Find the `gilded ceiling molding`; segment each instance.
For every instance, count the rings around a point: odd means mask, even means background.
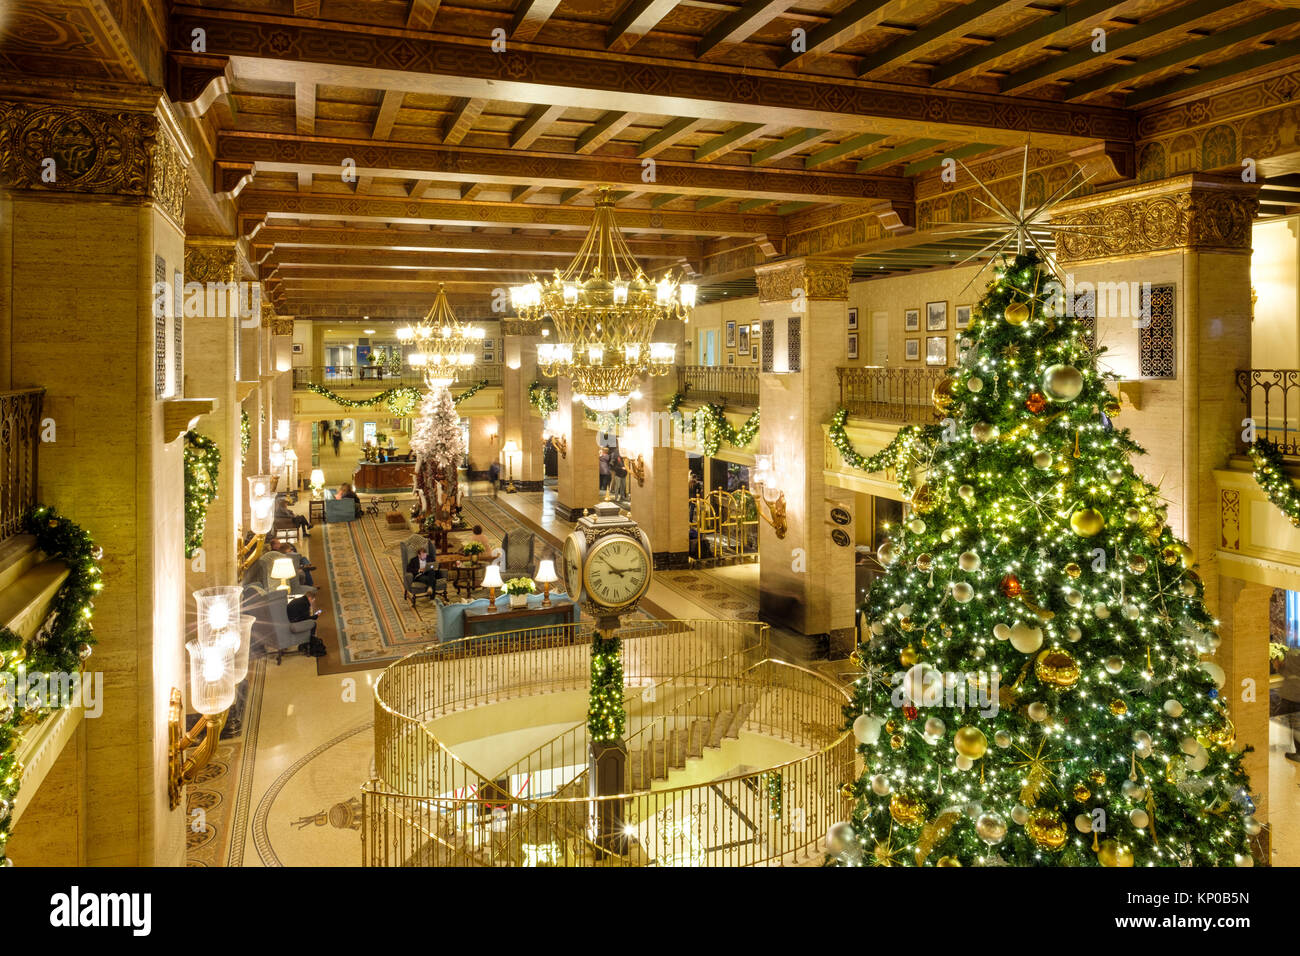
[[[847,300],[852,268],[852,260],[826,259],[798,259],[760,266],[755,269],[760,302],[787,301],[801,296],[807,300]]]
[[[1152,184],[1130,187],[1059,205],[1053,223],[1093,225],[1092,229],[1058,233],[1057,257],[1062,264],[1138,256],[1183,249],[1251,254],[1252,221],[1258,204],[1256,186],[1227,178],[1190,174]]]
[[[185,249],[185,282],[213,282],[228,283],[236,281],[239,275],[239,258],[234,239],[227,243],[199,243],[187,241]]]
[[[23,190],[83,194],[113,195],[154,202],[179,225],[184,223],[184,206],[188,185],[186,171],[188,156],[170,138],[154,113],[101,110],[81,106],[37,104],[0,101],[0,171],[9,187]]]
[[[501,333],[505,336],[540,336],[543,325],[543,320],[501,319]]]
[[[291,316],[273,316],[270,320],[270,330],[272,335],[285,336],[292,336],[294,328],[294,318]]]

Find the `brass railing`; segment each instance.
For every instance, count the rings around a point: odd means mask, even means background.
[[[427,722],[437,715],[484,703],[587,686],[590,630],[578,624],[545,648],[530,631],[504,637],[517,650],[504,654],[463,646],[453,653],[425,650],[392,665],[376,684],[376,777],[363,790],[363,864],[378,866],[459,865],[773,865],[818,857],[824,832],[846,812],[838,787],[852,777],[856,746],[842,723],[847,691],[823,676],[765,657],[766,627],[755,622],[680,621],[623,629],[625,681],[650,698],[630,720],[629,751],[656,753],[653,742],[680,739],[701,719],[730,714],[731,728],[785,740],[809,752],[779,765],[690,786],[638,790],[630,786],[618,796],[595,798],[586,793],[585,768],[543,797],[512,793],[516,782],[504,772],[491,781],[459,760],[435,737]],[[591,821],[614,807],[632,841],[616,851],[592,843]],[[586,755],[575,739],[553,756],[566,766]]]
[[[36,503],[39,435],[44,388],[0,392],[0,541],[21,533],[24,514]]]
[[[738,406],[755,407],[759,404],[759,368],[750,366],[681,366],[677,368],[678,390],[687,400],[708,403],[716,403],[726,406]]]
[[[931,401],[933,387],[947,374],[948,369],[939,367],[838,367],[837,372],[840,389],[840,404],[853,416],[875,421],[905,424],[926,424],[936,421],[938,417]]]
[[[293,366],[293,388],[304,389],[311,383],[335,390],[352,387],[384,390],[400,385],[423,386],[423,373],[408,366],[395,371],[386,365],[329,365],[325,366]],[[501,385],[504,365],[500,363],[475,365],[460,374],[460,384],[452,386],[454,392],[486,379],[490,385]]]
[[[759,520],[756,502],[747,489],[741,488],[732,493],[716,488],[704,497],[692,497],[689,502],[690,528],[695,532],[689,543],[689,557],[693,562],[711,565],[740,563],[758,559],[758,528]]]
[[[1256,435],[1276,444],[1283,455],[1300,456],[1300,437],[1296,434],[1300,425],[1300,369],[1241,369],[1236,372],[1237,384],[1246,407],[1245,416],[1253,420]],[[1238,446],[1244,450],[1245,441],[1242,437],[1244,426],[1238,432]]]

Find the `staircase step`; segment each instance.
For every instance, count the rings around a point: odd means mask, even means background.
[[[669,761],[672,768],[679,769],[685,767],[688,754],[688,731],[684,729],[673,730],[669,742],[670,757]]]
[[[47,616],[50,603],[69,573],[67,566],[61,561],[45,558],[35,547],[32,536],[18,536],[0,545],[0,626],[8,627],[28,641],[34,636]]]
[[[720,747],[730,725],[732,715],[732,711],[722,711],[712,720],[708,738],[708,746],[714,748]]]
[[[687,752],[687,757],[702,757],[704,748],[707,742],[710,722],[706,719],[697,719],[691,723],[688,733]]]

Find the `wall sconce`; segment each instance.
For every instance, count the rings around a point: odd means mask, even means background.
[[[755,498],[757,515],[772,527],[778,540],[783,539],[788,531],[785,496],[783,491],[771,487],[775,474],[772,467],[771,455],[761,454],[755,456],[755,465],[750,474],[751,493]],[[765,515],[761,504],[767,504],[769,514]]]
[[[254,616],[240,614],[241,587],[215,587],[193,592],[199,610],[197,639],[186,644],[190,666],[190,694],[192,707],[203,717],[188,732],[184,731],[184,706],[180,688],[172,688],[169,700],[168,732],[169,737],[168,786],[169,807],[174,810],[181,805],[184,786],[192,782],[214,754],[229,710],[234,701],[236,685],[246,677]]]
[[[481,586],[490,589],[490,602],[487,610],[494,612],[498,610],[496,603],[496,589],[503,587],[504,583],[502,579],[499,566],[495,564],[490,564],[486,567]]]
[[[275,487],[279,476],[271,475],[248,475],[248,501],[250,520],[250,528],[254,536],[254,549],[244,556],[240,569],[241,576],[262,554],[265,544],[265,535],[272,530],[274,519]]]
[[[627,460],[628,467],[636,481],[639,487],[644,486],[645,472],[645,463],[643,455],[639,454],[635,460]]]
[[[535,582],[543,584],[544,594],[542,606],[550,606],[549,589],[552,583],[558,580],[552,559],[544,559],[539,562],[537,571],[534,577]]]

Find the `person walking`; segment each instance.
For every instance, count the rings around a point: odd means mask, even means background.
[[[612,498],[620,501],[628,498],[627,489],[627,477],[628,471],[625,460],[620,454],[611,453],[609,466],[612,475],[610,483],[610,493]]]
[[[603,492],[607,490],[611,480],[610,459],[610,454],[608,446],[601,446],[599,454],[599,490]]]
[[[342,436],[341,429],[337,428],[332,428],[330,437],[337,458],[340,454]]]

